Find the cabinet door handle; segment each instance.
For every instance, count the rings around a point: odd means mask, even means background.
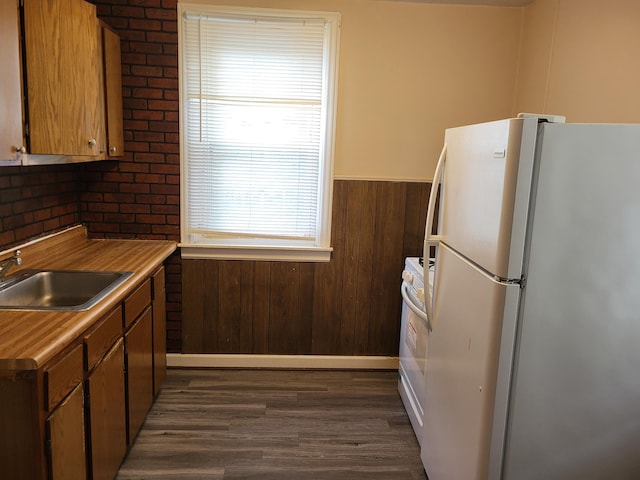
[[[14,146],[16,153],[22,153],[22,154],[26,153],[26,147],[24,146]]]
[[[88,145],[91,147],[95,147],[97,143],[96,139],[93,138],[89,140]]]
[[[117,147],[113,146],[110,148],[110,152],[114,154],[115,153],[117,152]]]

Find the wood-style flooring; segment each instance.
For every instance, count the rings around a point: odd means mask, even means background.
[[[241,479],[282,480],[426,480],[420,459],[419,447],[397,391],[397,372],[385,371],[226,370],[170,369],[164,386],[116,479],[200,479],[223,480]]]

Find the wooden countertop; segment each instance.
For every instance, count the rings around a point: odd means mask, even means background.
[[[176,243],[171,241],[141,240],[88,240],[85,227],[78,226],[44,239],[20,247],[23,263],[20,269],[40,268],[47,269],[124,271],[133,271],[133,275],[106,298],[91,309],[82,312],[62,311],[12,310],[0,309],[0,370],[9,371],[36,370],[77,339],[120,302],[139,284],[151,275],[176,248]],[[0,258],[6,258],[8,252],[2,252]],[[19,269],[10,271],[10,276]]]

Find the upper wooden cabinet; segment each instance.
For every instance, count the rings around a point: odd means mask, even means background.
[[[124,152],[123,117],[122,87],[121,72],[121,53],[120,38],[117,34],[107,27],[103,25],[102,30],[104,69],[104,88],[105,94],[106,116],[107,151],[109,156],[122,156]]]
[[[19,10],[16,2],[2,0],[0,4],[0,57],[3,67],[0,77],[0,123],[0,160],[10,160],[15,159],[17,153],[24,145],[22,121],[22,101],[21,84],[19,34]]]
[[[102,75],[100,30],[95,6],[82,0],[24,0],[24,43],[26,63],[26,86],[27,92],[29,153],[36,154],[80,155],[99,155],[101,145],[105,145],[104,109],[101,94]]]
[[[21,105],[22,112],[2,121],[12,125],[13,132],[3,131],[0,137],[0,160],[31,164],[56,163],[97,160],[123,154],[122,109],[122,94],[120,62],[120,42],[117,34],[107,28],[97,19],[95,6],[83,0],[23,0],[21,10],[23,32],[18,36],[18,2],[3,1],[0,60],[13,68],[10,75],[2,79],[0,98],[8,97],[12,99],[12,108],[4,111],[15,111],[15,97]],[[16,79],[15,70],[21,71],[22,76]],[[26,156],[20,152],[24,145]],[[15,132],[17,123],[20,133]],[[24,90],[20,93],[21,84]]]

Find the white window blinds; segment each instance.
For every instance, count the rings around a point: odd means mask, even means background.
[[[327,230],[330,213],[332,134],[333,105],[332,96],[333,69],[331,65],[332,35],[337,33],[334,19],[297,12],[297,16],[277,10],[272,16],[261,10],[217,10],[198,11],[184,7],[181,17],[182,67],[181,72],[183,117],[182,138],[183,185],[183,240],[191,244],[243,244],[328,246]]]

